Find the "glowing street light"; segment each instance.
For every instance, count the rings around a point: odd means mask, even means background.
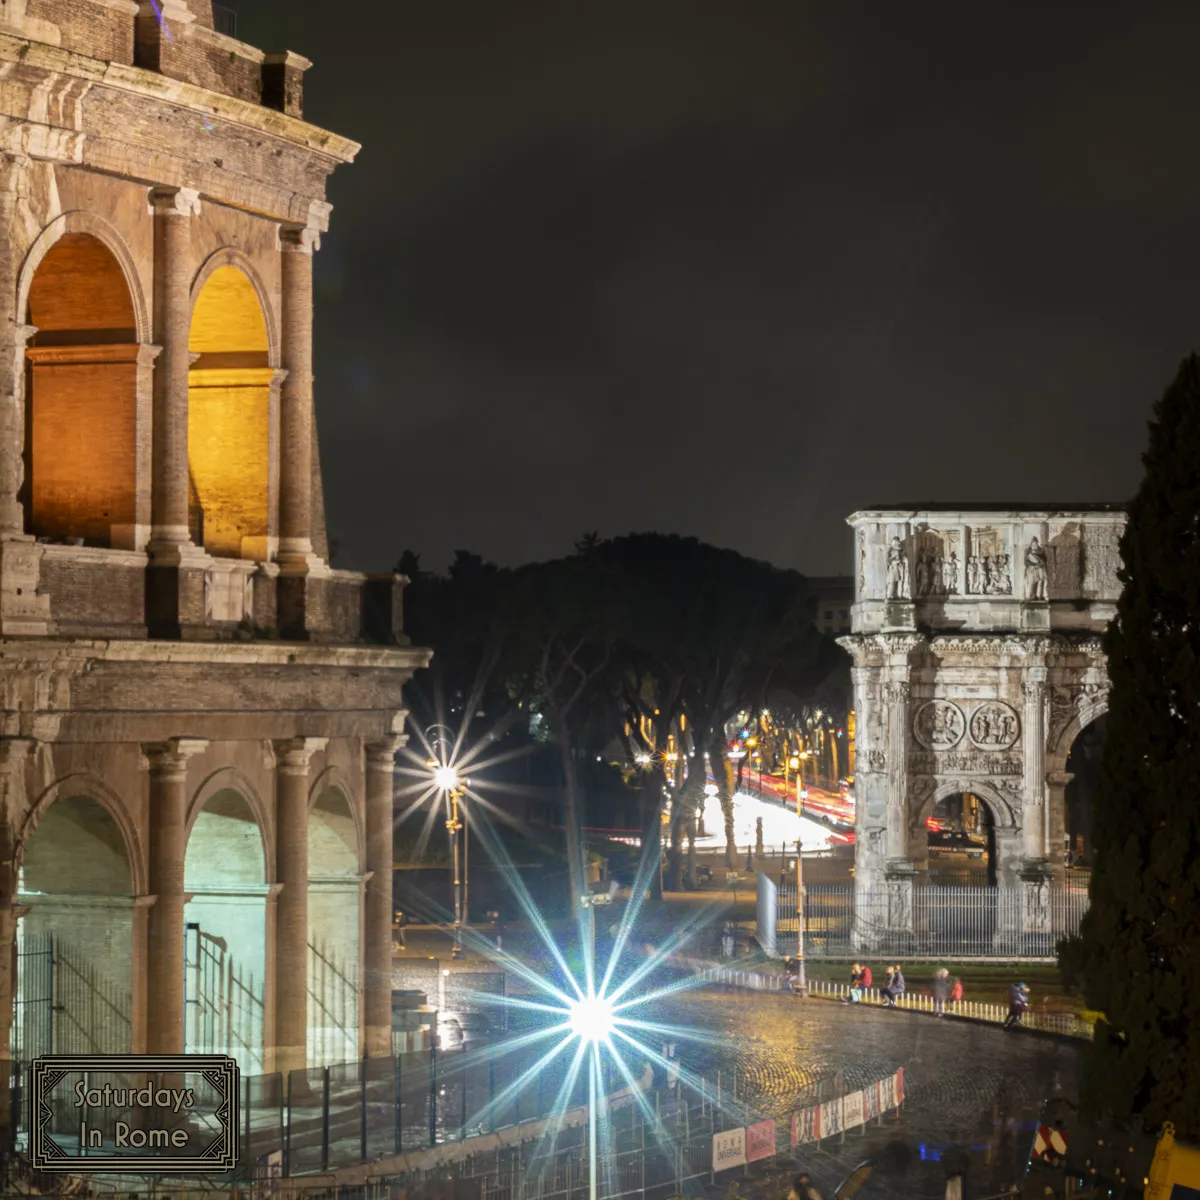
[[[612,1002],[603,996],[590,996],[576,1001],[571,1005],[569,1013],[569,1023],[572,1030],[581,1040],[587,1043],[604,1042],[611,1034],[614,1027],[614,1008]]]
[[[433,781],[436,788],[444,795],[447,815],[446,824],[451,847],[454,897],[454,940],[451,955],[452,959],[461,959],[465,957],[462,945],[462,927],[466,917],[465,909],[466,825],[459,820],[459,804],[466,796],[465,782],[461,780],[456,769],[451,765],[433,760]],[[462,872],[460,873],[459,835],[462,831]]]

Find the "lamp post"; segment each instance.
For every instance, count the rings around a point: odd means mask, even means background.
[[[798,970],[795,994],[803,998],[808,996],[805,969],[804,942],[804,909],[802,863],[802,841],[798,838],[796,844],[796,902],[797,924],[797,956]]]
[[[445,798],[447,818],[445,823],[448,832],[451,851],[454,904],[454,941],[451,955],[452,959],[461,959],[465,957],[462,945],[462,929],[465,919],[465,883],[460,867],[459,832],[463,834],[462,863],[465,867],[466,843],[466,826],[459,818],[459,804],[465,797],[465,786],[454,767],[447,765],[437,766],[434,772],[434,782]]]

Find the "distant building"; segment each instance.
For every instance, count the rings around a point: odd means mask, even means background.
[[[851,630],[851,608],[855,600],[853,577],[848,574],[829,577],[809,576],[808,581],[810,591],[818,598],[814,621],[819,631],[830,636],[847,635]]]

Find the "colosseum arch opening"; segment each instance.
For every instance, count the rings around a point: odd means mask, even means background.
[[[208,276],[194,302],[188,347],[193,358],[189,379],[188,441],[189,476],[189,519],[193,540],[213,555],[261,560],[269,558],[275,533],[270,498],[272,483],[272,430],[276,427],[273,384],[276,374],[269,365],[269,336],[259,295],[247,274],[235,265],[220,265]]]
[[[186,1053],[225,1053],[236,1058],[244,1076],[264,1073],[268,887],[262,836],[249,802],[235,789],[223,789],[210,796],[197,816],[189,835],[185,863],[185,888],[189,898],[184,908],[186,954],[184,1036]]]
[[[32,834],[19,872],[19,904],[28,911],[17,927],[18,978],[12,1043],[14,1059],[25,1061],[45,1053],[90,1054],[130,1053],[133,1049],[133,992],[132,983],[134,908],[132,874],[123,833],[105,806],[91,796],[77,795],[55,799]]]
[[[36,330],[26,350],[25,482],[23,492],[27,529],[38,537],[136,549],[137,529],[148,520],[149,512],[138,512],[138,377],[140,356],[134,307],[126,278],[115,256],[102,241],[89,233],[69,232],[60,237],[41,260],[30,283],[25,321]]]
[[[357,830],[349,803],[340,789],[327,788],[318,794],[309,813],[309,874],[308,1033],[307,1062],[312,1066],[351,1062],[360,1057],[359,1037],[360,921],[362,883],[360,874]]]

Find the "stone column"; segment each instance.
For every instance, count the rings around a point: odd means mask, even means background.
[[[14,232],[14,222],[19,199],[26,189],[26,175],[30,160],[21,155],[1,154],[0,159],[0,293],[6,300],[0,314],[0,362],[12,365],[12,372],[0,368],[0,538],[25,534],[23,507],[18,496],[23,482],[24,414],[24,367],[25,331],[32,332],[24,323],[25,314],[10,306],[18,293],[20,258]]]
[[[276,1070],[284,1073],[305,1068],[307,1051],[308,923],[308,811],[310,762],[313,754],[325,746],[325,739],[298,738],[276,743],[276,858],[278,882],[282,885],[276,907],[275,934],[275,1004]]]
[[[278,598],[280,631],[285,637],[302,639],[311,636],[320,624],[313,580],[325,573],[326,567],[312,550],[312,478],[314,430],[312,328],[313,316],[312,262],[314,250],[319,247],[319,235],[309,228],[281,229],[282,323],[282,364],[287,373],[282,383],[280,404]]]
[[[1057,884],[1065,883],[1066,875],[1065,853],[1066,829],[1066,808],[1065,793],[1067,786],[1074,777],[1072,773],[1066,771],[1048,772],[1046,777],[1047,795],[1048,855],[1053,879]]]
[[[385,1056],[391,1053],[392,941],[393,893],[393,812],[395,753],[406,739],[394,736],[366,746],[366,784],[365,788],[367,869],[370,874],[365,897],[364,930],[364,1047],[367,1056]]]
[[[9,1067],[12,1051],[11,1038],[17,987],[16,933],[19,915],[17,891],[16,832],[27,809],[26,766],[36,743],[29,739],[5,738],[0,741],[0,1148],[7,1150],[12,1144],[16,1122],[12,1109]]]
[[[907,754],[911,687],[910,682],[893,680],[886,683],[886,695],[888,704],[887,723],[887,820],[886,855],[888,859],[906,858],[908,850],[907,777]]]
[[[1046,863],[1048,856],[1046,842],[1045,801],[1045,722],[1046,668],[1029,668],[1022,686],[1024,700],[1022,728],[1024,777],[1022,816],[1024,856],[1029,863]]]
[[[144,746],[149,768],[149,888],[155,899],[149,913],[147,936],[147,1054],[179,1054],[185,1050],[184,978],[185,956],[184,926],[187,795],[187,764],[190,757],[204,749],[207,743],[185,738]]]
[[[191,315],[190,289],[192,272],[191,216],[199,211],[199,194],[191,189],[166,189],[151,191],[151,210],[154,216],[154,312],[155,342],[161,349],[154,367],[152,438],[150,564],[147,620],[152,636],[177,637],[205,622],[203,571],[208,558],[192,543],[189,530],[188,393],[191,358],[188,347]]]

